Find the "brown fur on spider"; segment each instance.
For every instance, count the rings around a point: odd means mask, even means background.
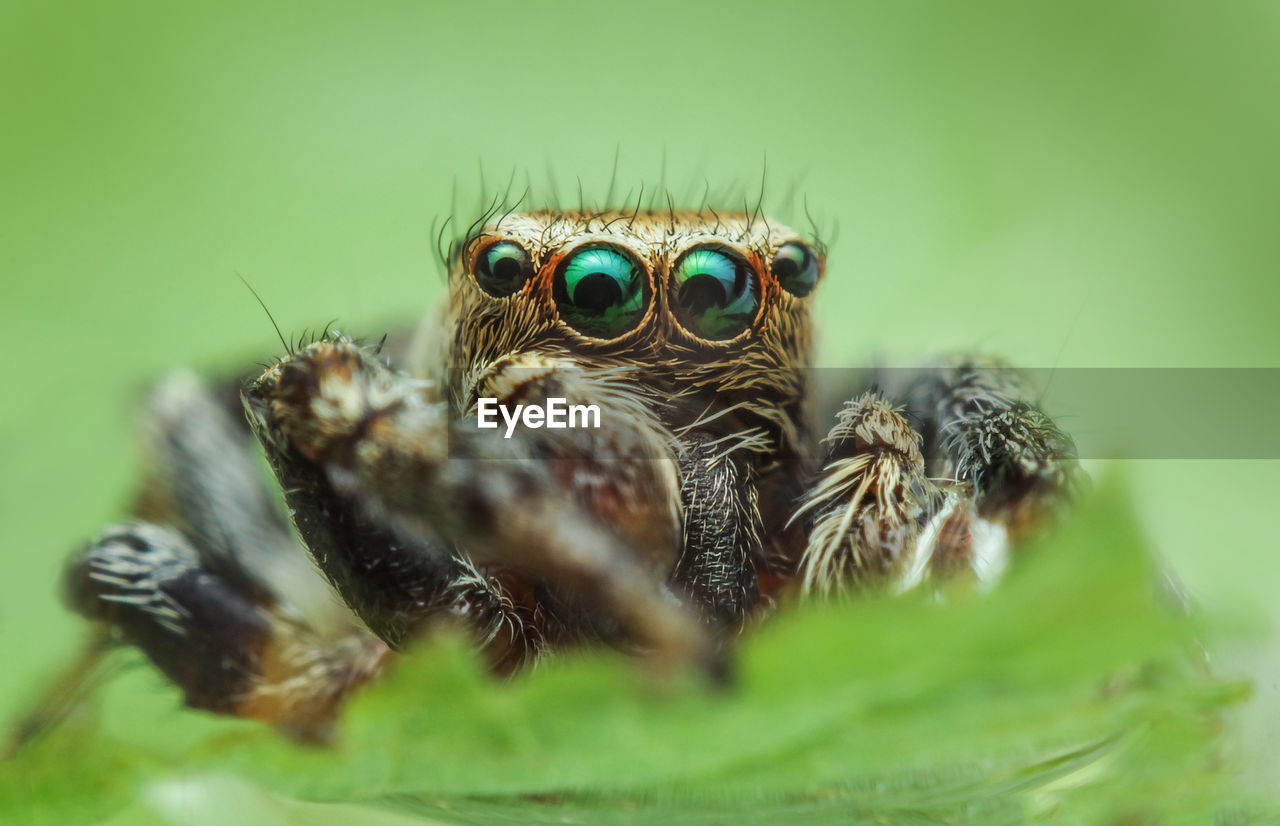
[[[248,430],[193,375],[177,374],[158,385],[145,410],[150,472],[130,522],[107,529],[72,561],[65,581],[71,604],[116,642],[139,647],[197,708],[262,720],[306,741],[327,740],[344,696],[380,672],[399,650],[440,621],[463,623],[497,674],[507,674],[548,650],[602,642],[670,664],[693,662],[719,669],[732,635],[787,593],[831,592],[869,584],[905,588],[963,571],[983,582],[997,574],[1007,546],[1054,510],[1078,478],[1072,444],[1035,405],[1012,371],[993,363],[957,364],[915,383],[895,402],[877,391],[853,392],[824,441],[812,444],[806,420],[813,294],[826,269],[824,248],[757,214],[540,211],[490,216],[451,250],[446,318],[431,317],[396,357],[335,334],[289,352],[242,389]],[[290,511],[280,515],[250,453],[255,440],[264,448]],[[578,426],[553,427],[555,402],[583,414]]]

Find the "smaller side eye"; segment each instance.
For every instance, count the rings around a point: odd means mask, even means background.
[[[480,287],[488,294],[498,297],[509,296],[518,290],[533,274],[532,260],[527,251],[514,242],[504,241],[494,244],[481,252],[476,261],[475,270],[475,278]]]
[[[789,242],[781,245],[776,252],[772,264],[772,272],[784,290],[798,297],[804,297],[812,291],[818,279],[818,259],[809,248],[803,244],[795,242]]]

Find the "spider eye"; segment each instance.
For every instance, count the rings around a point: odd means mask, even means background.
[[[510,295],[517,291],[532,274],[533,270],[531,259],[527,251],[514,242],[504,241],[493,245],[481,253],[477,260],[475,276],[477,282],[484,291],[496,297],[502,297]]]
[[[772,271],[784,290],[798,297],[804,297],[812,291],[818,279],[818,259],[807,246],[794,242],[788,242],[780,246],[775,254],[772,265]]]
[[[554,285],[557,307],[562,319],[583,334],[600,338],[614,338],[635,327],[644,313],[646,302],[645,283],[640,266],[630,257],[614,249],[605,247],[590,247],[574,253],[560,269]]]
[[[694,334],[710,340],[723,340],[735,337],[750,325],[760,304],[757,280],[751,268],[745,261],[714,249],[698,248],[685,254],[677,265],[674,275],[674,311],[681,325]]]

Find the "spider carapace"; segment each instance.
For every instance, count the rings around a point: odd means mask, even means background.
[[[490,217],[451,249],[445,318],[433,314],[403,346],[373,347],[333,334],[294,349],[240,387],[237,406],[188,372],[161,380],[143,410],[148,471],[129,522],[109,527],[73,558],[65,580],[69,601],[113,643],[136,646],[183,691],[190,706],[269,722],[300,739],[325,740],[343,699],[431,625],[450,620],[467,628],[495,672],[506,674],[546,651],[598,641],[668,662],[720,663],[734,634],[787,596],[871,586],[912,587],[943,576],[989,578],[1009,546],[1054,510],[1078,478],[1072,443],[1037,407],[1015,373],[994,361],[958,360],[921,374],[896,396],[852,386],[824,441],[813,440],[806,419],[810,386],[811,312],[827,264],[823,247],[760,215],[706,212],[530,212]],[[263,447],[289,511],[282,514],[254,459],[255,442]],[[832,315],[854,322],[867,307],[847,306]]]

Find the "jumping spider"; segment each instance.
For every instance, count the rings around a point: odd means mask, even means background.
[[[430,625],[449,618],[464,624],[496,673],[508,673],[545,651],[598,641],[674,662],[719,663],[728,638],[784,595],[878,584],[906,586],[963,570],[985,576],[997,555],[1067,497],[1078,474],[1071,442],[1036,406],[1014,372],[995,363],[957,362],[905,387],[900,406],[874,389],[846,401],[819,450],[805,424],[813,294],[825,270],[825,251],[779,223],[747,214],[637,211],[539,211],[488,217],[450,251],[448,318],[426,322],[408,346],[383,350],[333,334],[286,353],[240,391],[245,417],[190,374],[173,375],[158,386],[145,407],[150,469],[131,522],[107,528],[71,562],[65,581],[70,603],[110,640],[136,646],[183,691],[192,707],[268,722],[303,740],[324,740],[342,700]],[[553,398],[598,408],[601,427],[482,429],[476,425],[480,399],[533,406]],[[266,450],[296,531],[315,563],[307,562],[254,462],[252,437]]]

